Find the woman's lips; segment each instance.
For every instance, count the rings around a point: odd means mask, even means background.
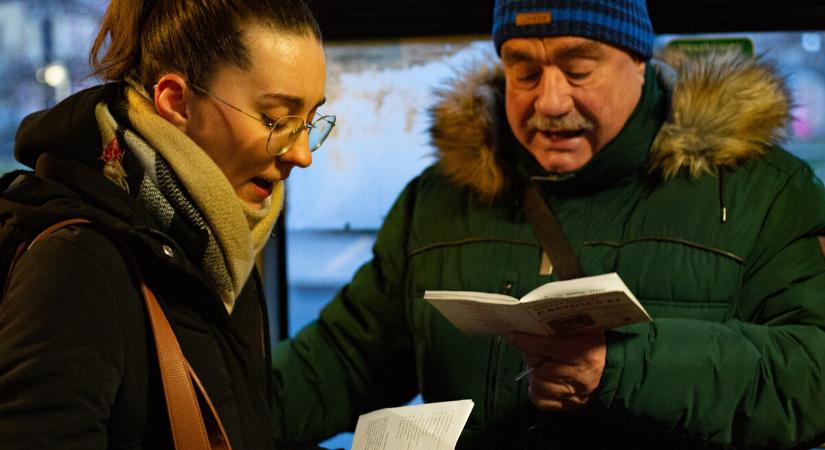
[[[274,182],[258,177],[256,177],[251,180],[255,187],[255,189],[259,196],[264,199],[270,196],[273,190]]]

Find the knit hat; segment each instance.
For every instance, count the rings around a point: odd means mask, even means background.
[[[503,42],[512,38],[527,38],[551,36],[577,36],[598,40],[631,51],[646,60],[652,56],[654,35],[644,0],[495,0],[492,34],[496,49],[499,54]]]

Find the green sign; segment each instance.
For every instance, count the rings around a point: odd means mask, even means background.
[[[688,54],[693,54],[704,53],[710,51],[723,51],[730,50],[741,51],[744,55],[753,56],[754,52],[754,46],[751,38],[727,38],[683,39],[683,38],[671,40],[666,46],[676,48]]]

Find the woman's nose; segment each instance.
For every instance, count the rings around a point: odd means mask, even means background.
[[[289,163],[302,168],[306,168],[310,166],[312,162],[312,154],[309,147],[308,130],[304,130],[293,145],[289,149],[286,153],[278,157],[279,161]]]

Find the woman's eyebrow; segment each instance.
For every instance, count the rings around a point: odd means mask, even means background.
[[[290,109],[301,109],[305,105],[305,101],[301,97],[293,96],[288,94],[280,93],[267,93],[260,96],[260,100],[265,102],[269,102],[282,104],[286,105]]]
[[[303,108],[306,102],[303,98],[283,93],[267,93],[260,96],[260,101],[270,102],[274,102],[285,105],[291,110],[299,110]],[[317,108],[323,105],[326,101],[326,97],[323,97],[313,108]]]

